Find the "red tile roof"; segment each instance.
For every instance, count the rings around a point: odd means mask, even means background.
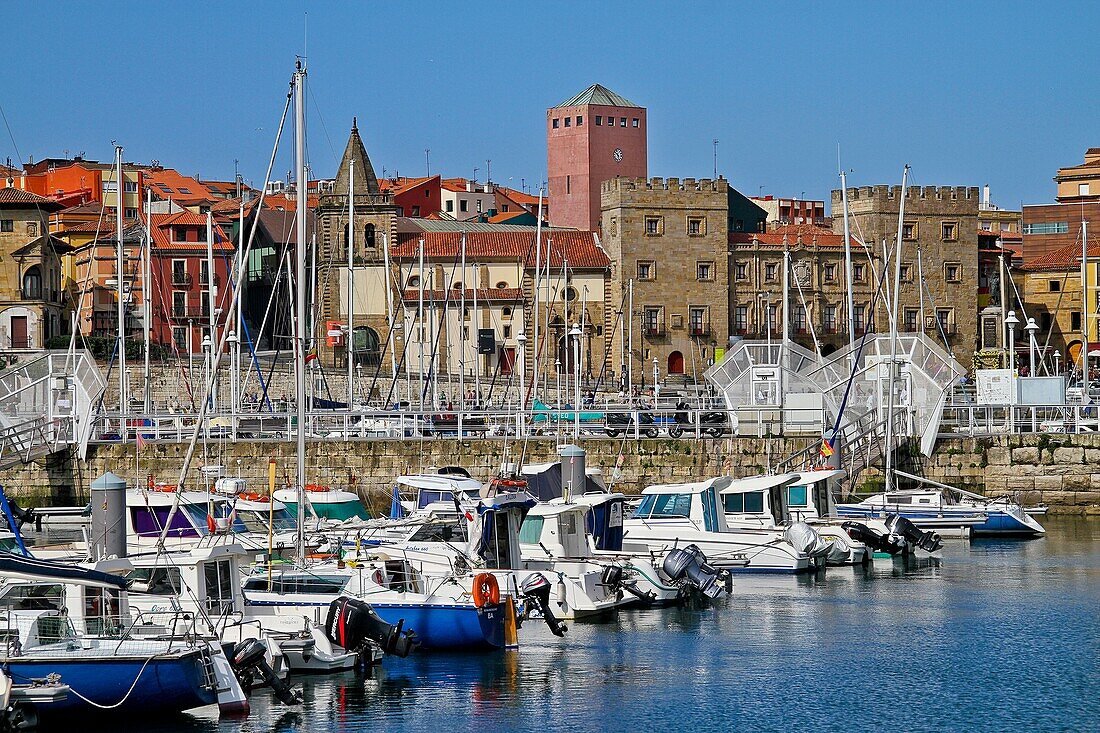
[[[466,255],[468,261],[496,259],[525,262],[526,267],[534,267],[536,259],[536,230],[532,227],[530,232],[470,232],[466,234]],[[542,264],[545,265],[546,247],[550,245],[550,261],[552,267],[560,267],[564,255],[570,267],[584,269],[603,269],[610,266],[610,258],[598,244],[594,233],[585,231],[554,231],[542,233]],[[460,256],[463,233],[459,232],[399,232],[391,254],[395,259],[412,260],[419,256],[419,240],[423,239],[425,257],[435,260],[454,260]]]
[[[61,234],[84,233],[106,235],[117,231],[117,223],[113,215],[111,216],[105,216],[102,221],[97,220],[76,222],[64,226]],[[136,219],[125,219],[123,224],[124,230],[138,223]]]
[[[488,218],[489,223],[506,223],[510,220],[522,216],[533,216],[535,215],[523,209],[516,211],[502,212]]]
[[[750,244],[754,242],[765,245],[801,244],[826,248],[842,248],[844,239],[842,234],[837,234],[828,229],[810,224],[792,224],[779,227],[769,232],[730,232],[727,240],[732,244]],[[858,241],[853,237],[850,243],[854,246],[859,246]]]
[[[440,177],[438,175],[431,177],[411,177],[385,178],[379,180],[379,188],[382,193],[391,192],[396,195]]]
[[[12,187],[0,188],[0,205],[9,206],[22,206],[43,208],[53,211],[60,210],[61,206],[52,200],[24,190]]]
[[[191,205],[202,202],[218,200],[206,186],[193,177],[183,175],[174,169],[166,168],[150,169],[144,171],[143,175],[145,186],[153,191],[154,198],[161,200],[171,200],[185,204]]]
[[[1081,262],[1081,246],[1077,244],[1071,244],[1049,252],[1026,263],[1021,269],[1027,271],[1046,271],[1079,270]],[[1093,242],[1089,244],[1087,255],[1091,259],[1100,256],[1100,243]]]
[[[154,246],[157,249],[186,252],[206,252],[207,246],[205,242],[180,242],[174,241],[173,232],[173,226],[200,226],[205,228],[206,222],[206,216],[184,211],[171,214],[152,214],[152,230]],[[233,251],[233,246],[218,223],[213,222],[213,240],[212,249],[216,252]]]

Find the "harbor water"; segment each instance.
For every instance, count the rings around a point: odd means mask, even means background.
[[[353,731],[598,731],[681,730],[1096,731],[1100,721],[1100,520],[1046,517],[1047,537],[1035,540],[948,541],[938,559],[876,560],[872,568],[832,568],[818,576],[737,576],[734,596],[709,609],[623,612],[608,622],[572,624],[565,639],[557,639],[538,621],[522,629],[520,651],[480,655],[421,655],[406,659],[388,658],[370,676],[352,673],[299,679],[307,701],[298,710],[280,706],[265,692],[254,693],[251,717],[228,721],[189,715],[158,724],[142,720],[142,731],[226,733]]]

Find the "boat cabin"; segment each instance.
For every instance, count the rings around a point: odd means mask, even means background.
[[[586,531],[586,520],[590,512],[590,507],[584,504],[564,503],[561,499],[533,506],[524,519],[519,535],[519,544],[523,556],[532,559],[588,559],[592,554]]]
[[[816,471],[750,477],[736,480],[720,492],[727,522],[732,526],[773,528],[780,524],[801,522],[834,515],[832,492],[846,473],[842,470],[820,470]]]
[[[652,522],[671,523],[689,523],[707,532],[724,532],[727,528],[724,512],[720,511],[719,493],[734,481],[729,477],[717,477],[698,482],[650,486],[643,490],[642,499],[630,519],[648,523]]]

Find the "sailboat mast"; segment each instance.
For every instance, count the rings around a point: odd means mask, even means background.
[[[206,356],[210,375],[209,380],[214,387],[210,391],[211,409],[217,409],[217,380],[214,368],[214,354],[219,342],[217,331],[217,293],[214,274],[212,214],[208,212],[206,216],[206,249],[208,320],[209,336],[208,335],[209,350]]]
[[[124,230],[124,197],[123,166],[122,162],[123,150],[122,146],[116,144],[116,212],[117,234],[116,269],[118,343],[119,385],[119,399],[121,426],[120,432],[125,437],[125,414],[129,403],[127,391],[126,366],[125,311],[124,289],[125,273]]]
[[[146,220],[147,224],[145,235],[146,245],[143,263],[142,280],[144,340],[144,362],[143,366],[144,388],[144,411],[148,416],[152,411],[152,401],[150,359],[151,323],[152,306],[151,279],[151,252],[152,242],[151,227],[151,189],[147,189]]]
[[[345,349],[347,378],[347,409],[352,410],[354,396],[353,377],[353,330],[355,289],[354,284],[354,272],[353,263],[355,224],[354,189],[354,158],[350,158],[349,163],[349,206],[348,213],[349,219],[347,245],[347,309],[348,317]]]
[[[1082,308],[1081,328],[1082,332],[1081,370],[1083,393],[1087,395],[1089,383],[1088,364],[1089,341],[1088,334],[1088,310],[1087,267],[1087,220],[1082,216],[1081,228],[1082,238],[1081,260]],[[1010,364],[1015,364],[1014,360],[1010,360]],[[1009,348],[1014,349],[1014,343]],[[1009,352],[1014,355],[1014,351]]]
[[[304,490],[306,479],[305,473],[306,387],[305,357],[307,332],[306,263],[307,254],[306,203],[307,187],[305,157],[305,101],[304,88],[306,72],[300,60],[294,76],[295,86],[295,160],[297,180],[296,225],[296,300],[295,319],[298,325],[295,334],[298,344],[295,351],[296,375],[296,387],[295,391],[297,428],[296,432],[297,442],[296,468],[297,492],[297,551],[300,558],[304,553],[305,503]]]
[[[885,489],[890,492],[893,482],[893,459],[894,405],[895,384],[897,377],[897,315],[901,299],[900,294],[903,232],[908,166],[903,167],[903,175],[899,201],[899,209],[896,239],[894,250],[894,298],[893,309],[887,308],[890,326],[891,351],[889,365],[889,381],[887,401],[887,416],[885,458]],[[884,263],[884,277],[886,276]]]
[[[384,232],[383,237],[384,274],[383,279],[386,294],[387,312],[387,322],[391,324],[391,331],[396,323],[393,300],[393,292],[389,253],[389,232]],[[391,373],[393,382],[396,386],[397,378],[396,340],[392,332],[389,338],[391,354]]]
[[[843,214],[843,222],[845,269],[847,318],[849,337],[850,370],[855,371],[855,328],[853,282],[853,271],[851,245],[851,238],[846,180],[846,173],[842,169],[840,174]]]

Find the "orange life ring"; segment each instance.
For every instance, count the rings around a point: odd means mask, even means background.
[[[321,492],[330,491],[329,487],[321,485],[315,484],[306,484],[304,487],[305,491],[310,492]]]
[[[527,481],[518,479],[509,479],[498,478],[492,482],[497,486],[521,488],[527,486]]]
[[[257,492],[243,492],[238,494],[238,498],[248,501],[262,502],[266,502],[270,501],[270,498]]]
[[[497,605],[500,601],[500,593],[498,581],[492,573],[483,572],[478,574],[474,579],[473,588],[473,597],[474,603],[477,608],[483,608],[489,605]]]
[[[153,491],[157,492],[170,493],[175,492],[176,486],[171,484],[163,483],[157,483],[150,487]]]

